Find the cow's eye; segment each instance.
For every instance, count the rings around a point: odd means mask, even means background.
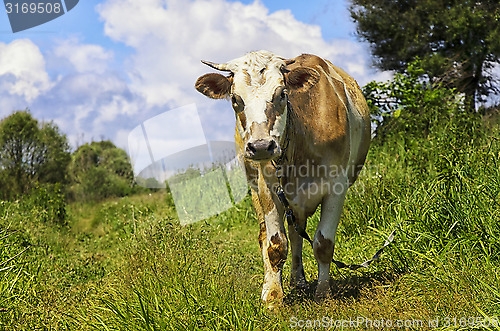
[[[275,92],[274,98],[274,102],[277,102],[283,104],[286,102],[287,94],[285,87],[279,87]]]
[[[237,112],[241,112],[244,108],[244,103],[242,99],[239,95],[233,94],[231,96],[231,100],[232,106],[236,113]]]
[[[285,100],[287,95],[286,96],[286,91],[284,88],[281,92],[280,97],[282,101]]]

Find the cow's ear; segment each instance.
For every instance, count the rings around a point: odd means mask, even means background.
[[[232,82],[232,77],[226,77],[220,74],[216,73],[210,73],[202,76],[198,78],[195,84],[196,90],[205,95],[211,98],[216,99],[220,99],[225,98],[229,96]]]
[[[319,81],[320,75],[317,71],[311,68],[303,67],[299,67],[292,70],[285,74],[285,84],[289,90],[294,90],[298,92],[302,92],[306,91],[316,84]]]

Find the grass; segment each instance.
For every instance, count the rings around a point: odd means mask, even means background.
[[[284,267],[285,304],[278,310],[270,311],[260,301],[263,268],[257,240],[258,225],[248,196],[235,207],[207,220],[184,226],[180,225],[169,193],[161,192],[109,200],[95,204],[73,203],[68,207],[68,224],[52,223],[26,209],[21,202],[0,202],[0,330],[280,330],[303,326],[337,326],[347,330],[376,328],[400,321],[405,329],[426,329],[436,321],[440,329],[467,329],[500,316],[500,276],[499,263],[500,241],[500,143],[495,132],[478,141],[455,147],[453,141],[432,141],[417,147],[415,142],[402,140],[372,148],[367,164],[354,190],[348,195],[337,237],[335,258],[348,263],[358,263],[370,258],[397,224],[401,224],[395,241],[370,268],[354,271],[332,269],[331,286],[334,296],[319,305],[313,299],[316,265],[311,248],[304,244],[304,268],[311,288],[304,292],[296,292],[289,289],[289,260]],[[316,213],[309,221],[308,232],[312,233],[318,218]]]

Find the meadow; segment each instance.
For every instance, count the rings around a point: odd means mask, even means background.
[[[270,310],[260,302],[263,268],[257,240],[258,224],[248,196],[237,206],[208,219],[185,226],[180,226],[171,193],[162,190],[92,203],[73,202],[67,206],[65,222],[52,221],[50,208],[58,197],[45,197],[48,203],[44,207],[31,201],[0,202],[0,330],[266,330],[338,328],[343,329],[494,329],[500,317],[500,145],[498,121],[461,119],[457,115],[435,132],[419,139],[409,135],[397,135],[382,144],[374,143],[361,176],[348,195],[337,237],[334,258],[349,263],[358,263],[370,258],[383,243],[390,232],[399,225],[395,240],[369,268],[354,271],[331,269],[332,297],[319,304],[313,300],[316,275],[316,264],[311,248],[304,244],[304,260],[309,289],[303,293],[289,289],[289,261],[285,264],[284,283],[286,297],[280,309]],[[317,212],[309,221],[307,231],[312,234],[319,217]]]

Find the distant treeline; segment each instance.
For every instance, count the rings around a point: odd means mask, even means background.
[[[12,201],[19,200],[29,202],[27,208],[44,205],[50,210],[51,218],[61,221],[65,219],[65,206],[68,201],[79,201],[83,202],[96,201],[111,197],[124,196],[135,192],[141,188],[134,186],[134,179],[132,167],[127,153],[109,141],[103,141],[87,143],[79,147],[72,153],[66,135],[53,123],[40,122],[32,116],[29,110],[15,112],[0,121],[0,200]]]

